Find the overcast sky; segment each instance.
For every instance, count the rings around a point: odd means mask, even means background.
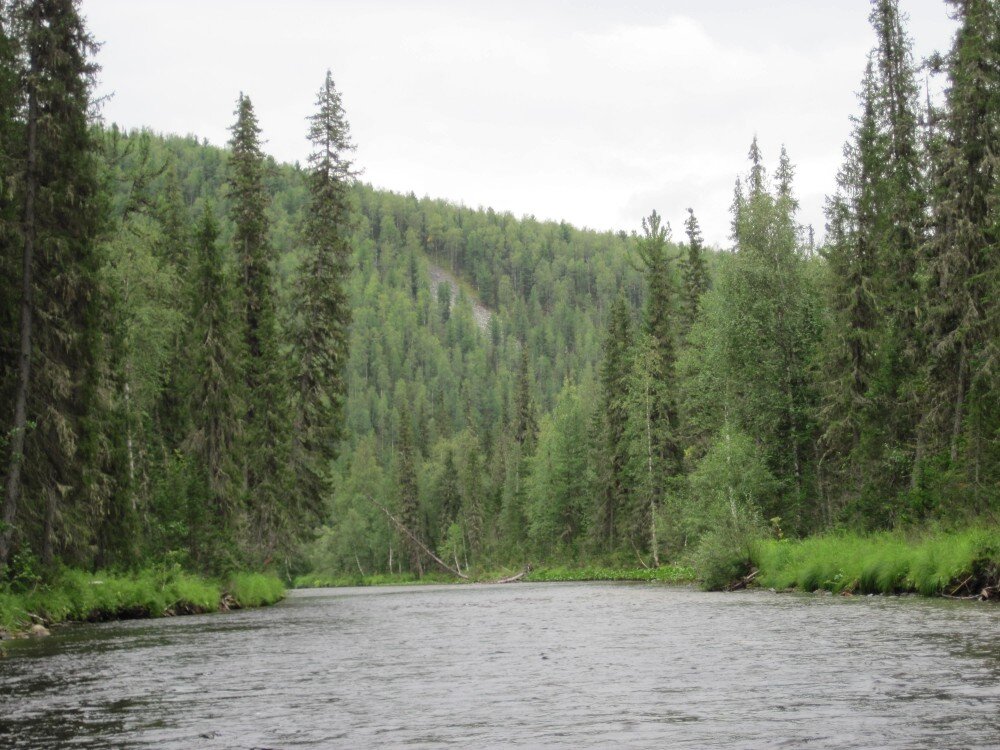
[[[271,154],[281,161],[306,160],[305,121],[327,68],[331,69],[350,121],[364,180],[380,187],[601,229],[633,229],[655,207],[681,236],[686,207],[695,208],[709,242],[727,244],[731,191],[755,132],[770,166],[784,142],[795,165],[803,221],[822,229],[824,196],[831,191],[872,36],[868,0],[703,0],[588,2],[346,2],[291,0],[84,0],[83,9],[94,37],[102,43],[99,94],[113,94],[103,108],[105,120],[129,127],[148,126],[160,132],[197,135],[221,146],[227,140],[237,94],[245,90],[254,103]],[[949,46],[954,27],[941,0],[901,0],[918,58]]]

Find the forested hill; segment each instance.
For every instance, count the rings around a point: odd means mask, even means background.
[[[324,565],[360,564],[368,573],[386,566],[395,534],[363,493],[369,493],[397,509],[400,447],[412,450],[423,533],[436,545],[462,508],[469,509],[480,542],[505,559],[518,557],[530,530],[525,508],[523,440],[560,400],[588,414],[578,426],[589,429],[610,305],[619,294],[635,312],[642,307],[645,285],[631,236],[580,230],[564,223],[546,222],[358,186],[354,188],[353,255],[348,290],[353,319],[346,376],[345,435],[337,465],[332,506],[324,519],[332,529],[317,549],[335,558]],[[134,386],[136,412],[151,420],[170,374],[165,346],[182,319],[170,316],[170,289],[181,283],[183,268],[157,262],[158,216],[172,191],[179,191],[186,213],[194,217],[208,204],[218,217],[228,216],[227,151],[188,137],[165,137],[146,132],[123,133],[113,128],[104,134],[105,150],[113,169],[119,215],[138,204],[126,222],[143,228],[123,230],[121,250],[129,255],[112,263],[143,268],[142,301],[132,292],[134,355],[140,361],[130,368],[148,381]],[[305,173],[299,167],[271,162],[266,173],[272,243],[276,251],[279,297],[287,302],[299,269],[301,241],[297,233],[306,209]],[[138,451],[153,493],[178,491],[168,483],[158,490],[163,451],[148,446]],[[485,329],[475,319],[465,288],[492,313]],[[448,271],[460,284],[435,283],[434,267]],[[581,455],[576,480],[588,481],[589,457]],[[231,224],[221,223],[222,244],[229,244]],[[579,433],[578,449],[586,451],[586,435]],[[151,442],[161,428],[149,422]],[[591,501],[579,496],[580,512]],[[680,246],[670,245],[670,252],[679,258]],[[153,502],[169,505],[169,496]]]

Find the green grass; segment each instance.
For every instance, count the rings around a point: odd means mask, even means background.
[[[533,569],[522,580],[530,582],[585,581],[638,581],[687,582],[694,579],[694,571],[682,566],[665,566],[655,569],[594,566],[575,567],[563,566],[544,566]],[[476,573],[466,580],[442,573],[428,573],[419,579],[411,573],[361,576],[327,576],[312,574],[297,577],[294,581],[295,588],[389,585],[409,585],[443,583],[493,582],[514,575],[519,571],[511,569]]]
[[[228,593],[236,607],[251,607],[274,603],[284,596],[284,587],[276,577],[260,574],[239,574],[232,577],[226,588],[216,581],[199,577],[179,569],[147,569],[130,575],[102,572],[91,574],[76,570],[64,570],[51,582],[22,592],[0,589],[0,629],[11,631],[21,630],[40,620],[50,624],[66,621],[96,621],[154,617],[215,611],[219,609],[223,595]]]
[[[1000,584],[1000,527],[985,527],[953,532],[926,534],[914,536],[898,532],[886,532],[868,535],[843,533],[823,535],[800,540],[762,541],[756,545],[752,560],[760,572],[756,581],[759,585],[776,589],[825,590],[833,592],[881,593],[885,594],[912,592],[929,596],[975,594],[985,586]]]

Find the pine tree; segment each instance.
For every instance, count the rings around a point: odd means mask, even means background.
[[[329,466],[336,457],[338,445],[342,436],[343,405],[346,394],[344,374],[347,361],[351,315],[346,289],[350,266],[350,190],[356,174],[348,157],[353,148],[340,95],[336,88],[329,70],[317,98],[317,111],[310,119],[309,139],[312,145],[308,173],[309,201],[304,228],[307,250],[298,282],[294,336],[296,409],[293,457],[297,491],[306,512],[315,516],[321,511]]]
[[[90,59],[95,47],[73,0],[41,0],[13,8],[15,24],[22,36],[27,67],[24,77],[26,107],[23,158],[17,166],[22,227],[18,365],[0,537],[0,566],[7,562],[16,525],[19,539],[36,542],[43,560],[52,561],[57,546],[82,555],[87,545],[87,521],[103,502],[113,479],[102,475],[101,435],[94,415],[102,364],[100,319],[103,302],[97,277],[100,261],[98,242],[107,214],[97,175],[96,150],[87,117],[96,67]],[[22,513],[19,503],[22,493],[40,500]]]
[[[236,108],[237,121],[232,129],[229,187],[231,217],[234,225],[234,244],[241,272],[242,305],[245,345],[244,374],[247,394],[246,439],[244,478],[250,514],[251,553],[265,562],[289,545],[291,532],[286,504],[289,495],[287,474],[290,437],[287,379],[279,349],[274,282],[274,252],[269,240],[267,209],[270,201],[264,184],[265,158],[260,146],[260,131],[250,98],[241,93]]]

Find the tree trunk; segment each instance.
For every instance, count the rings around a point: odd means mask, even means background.
[[[27,427],[27,401],[31,376],[31,362],[33,310],[32,306],[33,260],[35,241],[35,196],[37,184],[37,97],[29,77],[27,137],[27,159],[26,163],[22,269],[20,324],[20,342],[18,358],[18,376],[11,443],[10,456],[0,531],[0,568],[5,567],[9,556],[14,524],[21,492],[21,469],[24,457],[25,434]]]
[[[964,341],[960,347],[956,397],[954,407],[950,446],[950,460],[953,467],[958,461],[958,445],[961,434],[965,389],[964,382],[966,371],[966,351]]]

